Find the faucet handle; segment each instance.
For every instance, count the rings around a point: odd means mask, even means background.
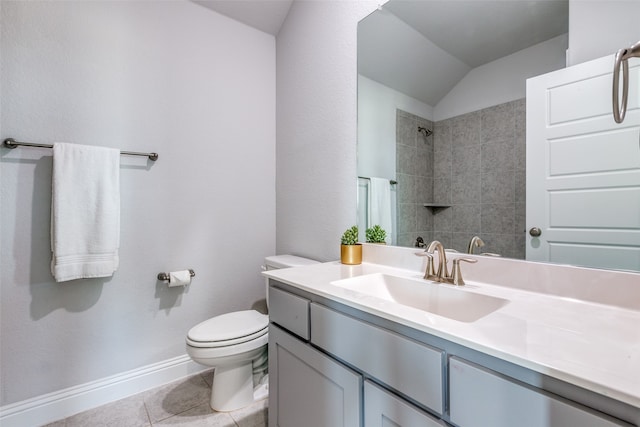
[[[475,263],[479,261],[477,259],[469,258],[457,258],[453,260],[453,270],[451,280],[453,284],[457,286],[461,286],[465,285],[462,275],[460,267],[460,262],[462,261],[470,263]]]
[[[435,270],[433,256],[434,255],[426,251],[422,252],[413,253],[417,256],[423,257],[427,257],[427,266],[425,272],[424,279],[429,280],[433,280],[437,281],[438,277]]]

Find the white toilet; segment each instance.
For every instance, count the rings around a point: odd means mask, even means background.
[[[254,383],[259,381],[265,390],[267,363],[268,326],[269,320],[267,315],[262,314],[255,310],[247,310],[222,314],[200,323],[189,330],[186,340],[187,353],[195,362],[215,368],[212,387],[211,408],[217,411],[232,411],[251,404],[254,400]],[[316,261],[291,255],[266,256],[264,269],[268,270],[316,264]]]

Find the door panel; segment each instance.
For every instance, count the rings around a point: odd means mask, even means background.
[[[613,121],[611,99],[613,56],[599,59],[527,80],[527,230],[537,226],[543,231],[540,237],[527,236],[527,259],[574,264],[582,266],[640,270],[640,59],[629,60],[630,72],[629,97],[627,117],[621,125]]]

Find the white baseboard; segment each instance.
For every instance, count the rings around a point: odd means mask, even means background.
[[[88,383],[72,387],[0,407],[0,426],[8,427],[41,426],[96,407],[157,387],[178,379],[206,370],[207,368],[194,362],[186,354],[181,356]]]

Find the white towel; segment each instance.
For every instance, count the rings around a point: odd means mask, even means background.
[[[393,232],[391,214],[391,201],[390,180],[382,178],[371,177],[369,188],[368,222],[369,226],[378,225],[386,231],[386,243],[392,243],[391,236]]]
[[[53,150],[52,205],[51,212],[51,246],[53,254],[51,266],[53,277],[59,282],[82,278],[109,277],[117,270],[119,262],[120,206],[119,175],[120,150],[101,147],[62,143],[54,143]]]

